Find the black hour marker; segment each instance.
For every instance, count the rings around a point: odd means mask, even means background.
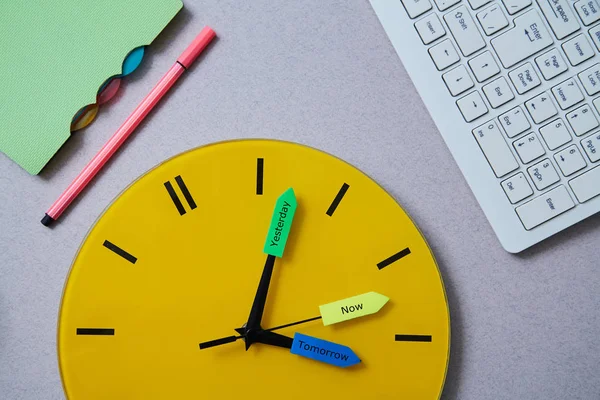
[[[382,269],[393,263],[410,254],[411,254],[410,248],[406,248],[377,264],[378,269]]]
[[[432,336],[430,335],[402,335],[396,334],[395,337],[395,341],[399,341],[418,342],[432,342]]]
[[[101,335],[112,336],[115,334],[115,330],[111,328],[77,328],[77,335]]]
[[[187,213],[182,203],[174,189],[171,183],[168,181],[163,184],[181,216]],[[197,206],[192,196],[180,175],[178,175],[175,180],[181,191],[189,206],[193,211]]]
[[[137,258],[132,255],[114,244],[107,240],[105,240],[103,244],[104,247],[110,250],[133,264],[135,264],[137,260]]]
[[[256,185],[256,194],[258,195],[262,195],[263,193],[263,181],[264,163],[264,159],[262,158],[257,158],[257,164]]]
[[[346,193],[349,187],[348,183],[344,183],[337,194],[333,201],[329,207],[326,213],[327,215],[332,216],[342,199]]]

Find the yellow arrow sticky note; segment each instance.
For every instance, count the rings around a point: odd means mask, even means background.
[[[376,313],[388,302],[389,298],[381,294],[374,292],[370,292],[319,306],[323,323],[325,326],[364,316]]]

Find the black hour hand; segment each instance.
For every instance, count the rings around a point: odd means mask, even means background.
[[[255,333],[254,342],[259,343],[280,347],[291,349],[292,345],[293,339],[287,336],[268,331],[260,330]]]

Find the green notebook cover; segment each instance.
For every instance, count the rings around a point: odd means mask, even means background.
[[[105,80],[121,73],[122,64],[128,53],[136,47],[149,45],[183,6],[180,0],[7,0],[0,3],[0,150],[31,174],[37,174],[70,136],[70,123],[76,112],[85,105],[95,103],[98,90]]]

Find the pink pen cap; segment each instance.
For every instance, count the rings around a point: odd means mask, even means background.
[[[203,28],[193,41],[184,51],[177,60],[178,63],[187,69],[196,59],[203,50],[211,41],[216,35],[214,31],[208,26]]]

